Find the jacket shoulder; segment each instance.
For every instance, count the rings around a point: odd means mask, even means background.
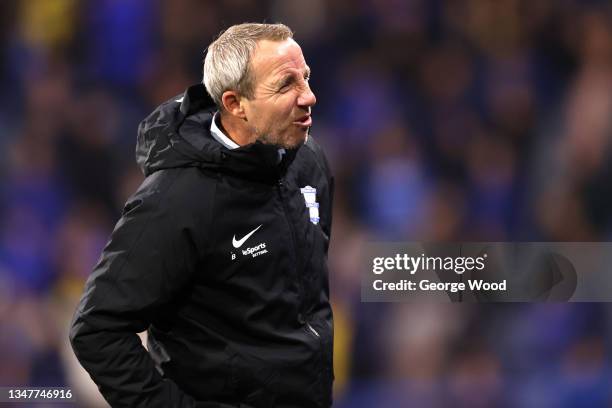
[[[162,213],[174,213],[175,217],[184,218],[187,223],[194,221],[194,216],[202,221],[202,214],[208,214],[212,212],[212,204],[216,186],[215,178],[196,167],[185,167],[183,168],[172,168],[159,170],[146,177],[138,189],[128,200],[123,210],[123,215],[136,205],[154,206]]]

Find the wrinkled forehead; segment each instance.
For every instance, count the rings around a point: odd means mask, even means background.
[[[263,40],[259,41],[251,59],[251,67],[256,77],[260,78],[281,75],[285,72],[293,70],[303,71],[307,69],[306,62],[299,45],[292,39],[280,41]]]

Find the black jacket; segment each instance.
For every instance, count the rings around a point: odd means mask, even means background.
[[[210,128],[214,106],[202,85],[189,88],[181,98],[165,102],[139,125],[137,160],[147,177],[136,193],[129,199],[96,268],[88,280],[71,326],[70,339],[77,357],[113,407],[327,407],[331,405],[333,328],[328,286],[327,254],[330,234],[333,181],[323,153],[311,136],[301,148],[287,152],[279,164],[277,148],[259,142],[230,151],[212,138]],[[315,189],[319,218],[305,203],[307,185]],[[135,333],[148,330],[148,353]]]

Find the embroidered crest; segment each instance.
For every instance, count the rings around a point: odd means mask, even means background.
[[[308,207],[310,220],[313,224],[317,225],[320,219],[319,216],[319,204],[316,200],[316,188],[308,185],[300,189],[300,190],[304,197],[307,209]]]

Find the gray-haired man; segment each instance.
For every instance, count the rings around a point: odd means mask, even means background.
[[[308,134],[312,122],[311,107],[317,102],[308,82],[310,71],[290,30],[282,24],[244,24],[231,27],[210,45],[204,64],[204,83],[161,105],[140,124],[136,158],[147,178],[129,201],[87,285],[73,322],[70,336],[75,353],[113,407],[325,407],[331,406],[333,328],[328,286],[327,255],[330,234],[333,181],[322,150]],[[148,330],[148,352],[142,347],[136,333]]]

